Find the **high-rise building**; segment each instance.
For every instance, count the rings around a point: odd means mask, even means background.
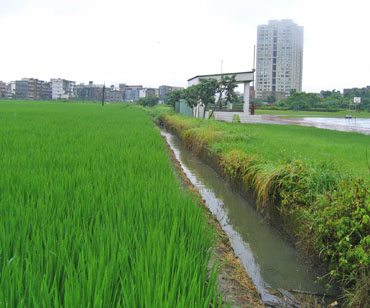
[[[169,86],[165,85],[161,85],[159,88],[159,99],[161,103],[167,103],[167,94],[172,91],[184,89],[181,87]]]
[[[0,82],[0,98],[5,97],[7,86],[7,84],[5,82],[1,81]]]
[[[275,20],[270,20],[267,25],[259,25],[257,31],[257,56],[256,79],[256,98],[260,98],[265,99],[269,96],[273,95],[277,100],[289,96],[291,90],[294,89],[298,92],[302,91],[303,46],[303,27],[298,25],[291,20],[287,19],[279,21]]]

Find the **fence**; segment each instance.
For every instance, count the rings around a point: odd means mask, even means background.
[[[176,102],[175,107],[175,111],[178,113],[180,113],[187,116],[192,116],[193,114],[192,108],[188,106],[184,100],[180,100],[179,102]]]

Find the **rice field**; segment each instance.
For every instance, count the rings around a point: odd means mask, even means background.
[[[180,189],[159,133],[154,129],[151,121],[143,111],[119,105],[110,105],[44,102],[0,102],[0,307],[211,307],[219,307],[221,301],[216,288],[216,269],[208,269],[213,243],[213,231],[209,229],[196,202]]]

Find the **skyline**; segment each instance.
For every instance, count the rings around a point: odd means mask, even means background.
[[[185,87],[188,79],[198,75],[219,73],[223,61],[223,72],[251,71],[253,67],[253,50],[257,37],[257,26],[273,19],[290,19],[304,27],[303,80],[303,91],[309,92],[367,86],[369,82],[370,61],[367,55],[370,50],[366,37],[370,22],[366,18],[366,12],[370,5],[362,0],[352,1],[350,7],[346,1],[277,1],[267,0],[258,2],[234,0],[172,1],[168,0],[150,1],[137,1],[133,3],[112,0],[104,1],[79,1],[15,0],[11,2],[0,0],[0,27],[4,29],[3,46],[0,52],[0,80],[8,82],[26,77],[42,79],[61,78],[86,83],[91,80],[98,84],[142,84],[148,87],[157,87],[164,84]]]

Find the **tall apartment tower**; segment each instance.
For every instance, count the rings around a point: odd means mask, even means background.
[[[256,79],[256,98],[266,99],[268,96],[273,95],[278,99],[284,98],[288,96],[293,88],[298,92],[302,91],[303,44],[303,27],[298,25],[291,20],[287,19],[279,21],[275,20],[270,20],[267,25],[259,25],[257,29],[257,56]]]

